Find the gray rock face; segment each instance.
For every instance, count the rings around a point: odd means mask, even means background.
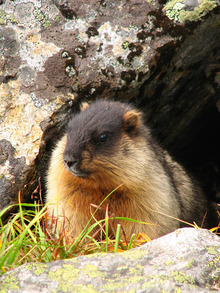
[[[5,274],[0,278],[2,292],[113,292],[202,292],[209,292],[220,289],[219,283],[220,277],[220,241],[219,237],[206,230],[189,228],[184,228],[150,242],[138,249],[134,249],[130,251],[118,254],[97,254],[86,256],[81,256],[73,259],[56,261],[48,264],[36,263],[32,263],[24,265]]]

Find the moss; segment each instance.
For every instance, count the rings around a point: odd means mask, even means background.
[[[168,18],[175,21],[179,22],[192,21],[196,21],[200,19],[202,17],[207,14],[207,11],[211,11],[212,10],[217,6],[217,2],[213,0],[202,0],[200,1],[200,5],[192,10],[186,10],[184,9],[186,5],[185,6],[184,0],[171,0],[165,5],[164,9]]]
[[[45,271],[48,267],[48,265],[46,264],[40,264],[38,263],[35,270],[34,271],[35,276],[36,275],[40,275],[45,272]]]
[[[4,293],[9,291],[7,290],[19,290],[19,282],[15,276],[11,275],[7,275],[4,279],[3,287],[1,287],[1,289],[0,293]]]
[[[171,9],[167,9],[166,14],[167,15],[169,19],[177,21],[181,21],[179,19],[180,16],[179,16],[182,9],[185,5],[184,4],[180,2],[176,2]]]
[[[48,278],[52,280],[52,281],[56,281],[59,282],[58,289],[64,292],[74,292],[72,288],[73,288],[73,282],[79,277],[80,269],[75,268],[73,264],[63,264],[63,267],[58,269],[54,272],[50,271],[48,274]],[[76,291],[79,292],[81,291]]]
[[[33,271],[35,275],[39,276],[40,275],[45,272],[45,271],[48,267],[48,265],[46,264],[41,263],[33,264],[29,263],[31,264],[27,264],[25,267],[26,270]]]
[[[174,261],[172,260],[168,260],[164,263],[168,266],[175,264],[174,263]]]
[[[100,276],[101,274],[101,272],[97,270],[99,269],[94,265],[87,263],[82,270],[82,272],[86,275],[87,275],[92,278],[95,278]]]
[[[166,282],[169,278],[169,277],[163,274],[161,275],[159,275],[159,284],[163,284],[164,282],[165,280]],[[155,277],[156,277],[156,276],[155,275]]]
[[[56,22],[60,21],[60,17],[56,15],[54,17],[53,15],[53,20]]]
[[[116,271],[120,271],[118,272],[123,271],[130,269],[129,268],[129,266],[128,265],[125,265],[117,267]]]
[[[12,23],[18,24],[18,22],[15,18],[13,14],[12,13],[9,17],[9,19],[11,22]]]
[[[123,253],[122,257],[125,259],[130,260],[135,260],[144,259],[142,258],[148,254],[148,251],[146,250],[130,250],[132,251],[127,251]]]
[[[33,12],[36,19],[40,22],[43,27],[47,27],[51,26],[51,22],[48,20],[48,16],[43,13],[40,9],[36,7]]]
[[[81,270],[79,269],[73,268],[75,267],[71,264],[64,264],[63,267],[58,269],[54,272],[50,271],[48,274],[49,279],[50,279],[53,281],[59,281],[64,282],[69,281],[66,283],[70,282],[75,281],[78,277]]]
[[[213,261],[208,262],[208,266],[209,268],[213,268],[219,270],[220,270],[220,254],[218,255],[217,256]]]
[[[139,264],[137,264],[136,267],[137,270],[143,271],[144,268],[145,267]]]
[[[122,44],[122,47],[124,50],[128,48],[129,44],[129,42],[128,41],[124,41]]]
[[[100,292],[106,292],[106,290],[108,290],[112,291],[117,289],[122,288],[127,284],[124,283],[124,279],[123,282],[123,283],[119,281],[120,282],[108,282],[101,287],[100,288]]]
[[[178,259],[181,263],[182,262],[184,261],[184,257],[177,257],[177,261]]]
[[[172,271],[171,273],[171,277],[173,277],[176,282],[188,284],[195,284],[195,279],[192,277],[180,271],[179,272],[175,271]]]
[[[6,24],[7,20],[7,15],[4,10],[1,10],[0,8],[0,25],[2,25]]]
[[[148,276],[149,279],[150,277],[150,281],[146,282],[142,285],[142,289],[146,289],[153,288],[156,286],[154,285],[159,285],[163,286],[164,282],[169,281],[174,281],[174,280],[178,283],[183,283],[191,285],[193,289],[195,283],[195,279],[190,276],[189,276],[182,272],[174,271],[172,272],[171,272],[170,276],[162,275],[152,276]],[[175,289],[175,287],[173,292],[177,293],[181,292],[181,289],[179,288]],[[162,291],[165,292],[167,291]]]
[[[195,261],[194,259],[193,259],[189,261],[186,265],[187,268],[190,268],[193,264]]]
[[[132,276],[140,276],[141,275],[142,277],[142,273],[144,269],[142,266],[141,268],[139,267],[140,268],[135,267],[131,267],[129,270],[129,274]]]
[[[126,279],[127,283],[130,284],[138,284],[139,282],[143,280],[143,276],[131,276],[131,277]]]
[[[220,248],[217,246],[209,246],[211,247],[206,247],[207,250],[209,254],[214,255],[219,254],[219,251],[218,253],[217,248]]]
[[[26,270],[27,270],[31,271],[33,268],[34,264],[32,263],[30,263],[25,266]]]

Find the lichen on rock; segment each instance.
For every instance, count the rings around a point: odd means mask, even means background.
[[[217,236],[206,230],[189,228],[179,230],[148,243],[139,249],[129,251],[117,254],[95,254],[87,256],[82,256],[67,260],[61,260],[48,264],[26,264],[3,275],[0,279],[2,286],[3,293],[12,290],[19,293],[30,288],[36,292],[53,292],[80,292],[85,289],[88,292],[123,292],[127,291],[135,292],[139,291],[158,292],[166,291],[167,292],[209,292],[215,289],[219,289],[218,281],[220,273],[220,248],[218,236]],[[213,254],[213,246],[217,252]],[[215,262],[215,267],[209,264]]]

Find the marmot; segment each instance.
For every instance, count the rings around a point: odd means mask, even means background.
[[[148,128],[144,125],[141,112],[127,104],[113,101],[98,100],[73,117],[68,124],[66,133],[56,146],[52,154],[47,177],[47,192],[46,201],[50,203],[48,207],[49,217],[59,216],[59,225],[64,225],[65,230],[77,237],[91,218],[91,204],[98,206],[108,194],[118,187],[116,191],[112,193],[95,215],[96,220],[104,219],[107,205],[110,217],[126,217],[152,224],[151,225],[119,220],[125,233],[129,238],[133,233],[144,232],[152,239],[172,231],[187,224],[176,219],[191,223],[195,222],[208,228],[208,222],[211,205],[199,187],[178,163],[174,161],[168,153],[159,146],[152,137]],[[111,234],[116,227],[117,221],[113,221],[109,228]]]

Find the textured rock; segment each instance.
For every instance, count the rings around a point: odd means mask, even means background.
[[[49,264],[35,263],[26,264],[5,274],[0,278],[1,286],[1,292],[80,292],[84,291],[89,292],[185,292],[209,292],[216,289],[220,289],[219,283],[220,275],[220,241],[219,237],[206,230],[196,230],[192,228],[184,228],[157,239],[143,246],[139,249],[134,249],[130,251],[118,254],[97,254],[86,256],[82,256],[68,260],[60,260]]]
[[[185,137],[184,130],[188,131],[192,122],[211,105],[214,106],[219,96],[219,69],[218,65],[219,47],[219,0],[189,1],[169,1],[165,6],[159,1],[86,1],[68,0],[44,1],[6,0],[0,2],[0,117],[1,124],[0,143],[0,208],[17,201],[18,190],[23,188],[24,194],[36,187],[35,159],[41,165],[45,158],[44,153],[45,144],[52,138],[56,138],[71,113],[77,110],[79,101],[107,97],[135,102],[146,111],[146,118],[154,128],[163,142],[178,152],[178,146],[184,147]]]

